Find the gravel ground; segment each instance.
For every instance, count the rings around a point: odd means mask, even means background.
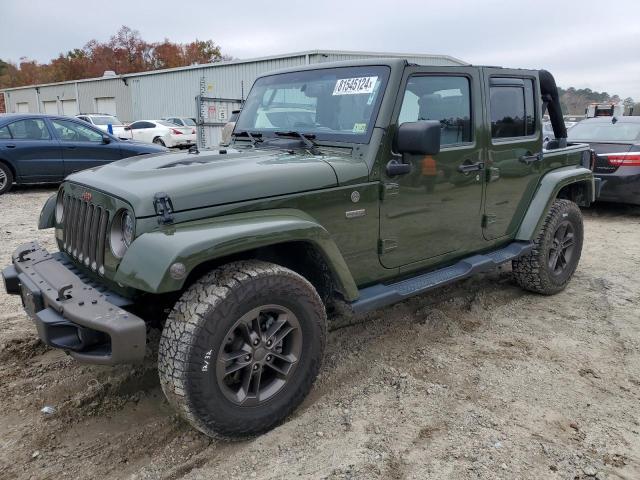
[[[640,321],[640,208],[601,205],[585,212],[586,241],[580,266],[567,291],[549,298],[521,292],[511,281],[508,269],[470,280],[371,314],[355,324],[335,326],[330,334],[324,369],[308,399],[283,425],[253,440],[225,442],[211,440],[191,429],[169,408],[159,387],[152,352],[144,366],[111,368],[81,365],[40,343],[17,298],[0,294],[0,478],[165,478],[170,479],[311,478],[398,479],[451,478],[640,479]],[[35,229],[39,208],[55,188],[22,188],[0,198],[0,265],[7,265],[15,245],[35,238],[53,250],[52,232]],[[44,405],[56,408],[53,414],[40,413]]]

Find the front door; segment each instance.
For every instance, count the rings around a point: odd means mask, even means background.
[[[121,158],[121,152],[118,143],[114,140],[109,143],[103,142],[104,133],[79,121],[67,119],[50,119],[51,124],[60,142],[64,161],[65,176],[82,170],[99,166],[112,162]]]
[[[524,75],[519,70],[492,69],[486,68],[484,72],[485,91],[489,92],[486,98],[486,120],[491,126],[491,142],[488,147],[487,164],[487,183],[485,200],[484,233],[485,239],[490,240],[511,236],[515,233],[537,187],[543,167],[541,128],[538,121],[540,104],[540,93],[537,88],[537,79],[531,75]]]
[[[441,124],[441,149],[439,154],[432,156],[406,155],[402,157],[391,150],[381,163],[382,193],[380,231],[380,260],[384,267],[394,268],[425,261],[437,262],[444,254],[458,255],[472,249],[482,238],[481,221],[484,166],[483,161],[482,112],[473,106],[480,103],[480,79],[477,69],[462,67],[448,68],[445,75],[435,67],[410,67],[405,74],[400,100],[394,111],[395,124],[425,120],[438,120]],[[411,164],[412,168],[409,174],[389,177],[386,172],[386,162],[394,158]]]

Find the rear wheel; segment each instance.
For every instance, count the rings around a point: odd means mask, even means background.
[[[324,307],[314,287],[303,277],[281,266],[259,261],[246,261],[229,264],[206,275],[186,290],[168,318],[162,334],[158,360],[161,385],[170,403],[195,427],[207,435],[233,437],[252,435],[268,430],[283,420],[305,397],[317,376],[324,349],[326,333],[326,317]]]
[[[157,137],[153,139],[153,143],[158,145],[165,146],[165,143],[161,138]]]
[[[12,188],[13,180],[14,180],[13,175],[9,167],[0,161],[0,195],[1,195],[7,192]]]
[[[527,290],[547,295],[554,294],[564,289],[573,275],[580,259],[583,242],[583,225],[581,212],[578,206],[569,200],[560,199],[554,201],[540,232],[534,243],[534,247],[531,253],[520,257],[513,261],[513,274],[516,281],[521,287]]]

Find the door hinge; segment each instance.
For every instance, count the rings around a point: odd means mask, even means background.
[[[398,247],[398,243],[396,240],[390,239],[380,239],[379,242],[378,246],[378,250],[379,254],[384,254],[396,249]]]
[[[482,228],[486,228],[497,221],[497,215],[493,214],[484,214],[482,217]]]
[[[173,207],[172,202],[170,198],[165,192],[159,192],[154,195],[154,207],[156,214],[158,217],[158,224],[168,224],[173,222]]]
[[[400,191],[400,186],[396,183],[384,183],[380,185],[380,199],[383,200],[389,197],[398,195]]]

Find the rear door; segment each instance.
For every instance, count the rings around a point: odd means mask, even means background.
[[[121,152],[118,144],[115,140],[105,144],[103,140],[104,133],[79,121],[58,118],[49,120],[60,142],[64,163],[65,176],[79,171],[112,162],[121,158]]]
[[[437,67],[408,67],[406,71],[394,114],[395,125],[424,120],[438,120],[441,125],[441,149],[439,155],[429,156],[404,154],[404,158],[392,151],[384,159],[382,167],[383,198],[380,209],[380,260],[383,266],[389,268],[401,267],[419,262],[432,263],[444,255],[458,256],[482,244],[481,218],[484,165],[482,109],[477,108],[481,92],[480,71],[473,67],[447,67],[445,73]],[[410,162],[413,168],[409,174],[398,176],[386,176],[386,163],[392,160]]]
[[[35,182],[58,181],[64,178],[64,168],[60,143],[51,135],[44,118],[28,118],[9,123],[7,127],[9,135],[4,134],[0,142],[0,157],[4,157],[14,165],[21,182]]]
[[[537,73],[514,70],[485,68],[484,75],[486,122],[490,127],[490,142],[488,147],[485,206],[483,221],[483,235],[486,240],[492,240],[511,235],[515,233],[535,191],[544,168],[544,161],[542,154],[541,126],[539,121],[540,95],[538,84]]]

